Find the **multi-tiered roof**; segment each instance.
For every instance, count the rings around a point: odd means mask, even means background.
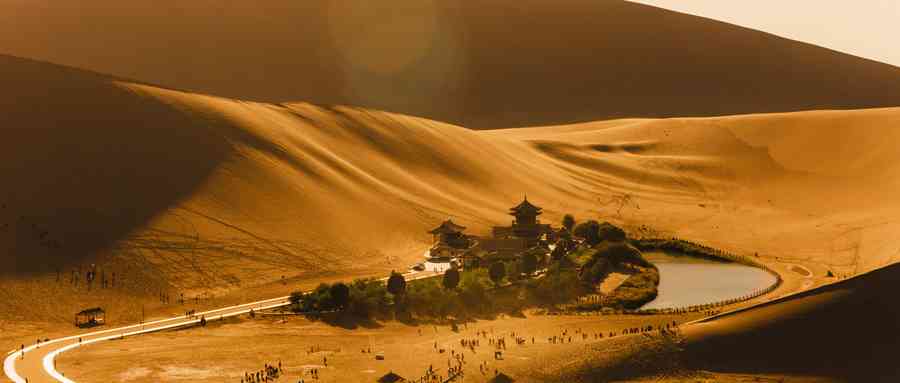
[[[467,228],[466,227],[456,224],[449,219],[441,223],[437,228],[435,228],[428,232],[431,234],[436,234],[434,235],[443,234],[455,234],[460,233]]]
[[[522,202],[518,205],[510,209],[509,214],[515,216],[536,216],[542,214],[542,208],[532,204],[528,201],[526,196]]]

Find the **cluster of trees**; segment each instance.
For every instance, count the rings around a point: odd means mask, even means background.
[[[626,235],[623,230],[607,222],[600,223],[595,220],[589,220],[578,224],[574,228],[572,233],[577,237],[581,238],[590,246],[595,246],[605,241],[614,242],[626,241]]]
[[[560,278],[574,279],[583,290],[602,282],[615,268],[627,265],[633,266],[637,273],[633,274],[607,297],[604,303],[609,306],[627,309],[635,309],[652,300],[657,296],[659,277],[658,270],[642,256],[641,251],[629,242],[625,231],[607,222],[601,223],[591,220],[576,224],[574,218],[569,215],[563,218],[563,226],[571,229],[573,235],[582,239],[587,247],[576,253],[568,251],[569,257],[564,257],[560,260],[568,259],[579,268],[577,275],[560,274]],[[661,244],[657,243],[645,244],[638,241],[635,246],[684,246],[672,243]],[[566,289],[572,281],[557,282],[557,288]]]
[[[295,292],[291,294],[290,299],[292,306],[292,310],[299,312],[321,312],[344,311],[362,318],[368,318],[380,314],[386,314],[393,301],[386,287],[382,282],[372,279],[357,279],[348,285],[342,282],[331,284],[322,283],[310,293]]]
[[[704,258],[714,260],[722,260],[717,254],[721,251],[710,247],[678,239],[637,239],[630,241],[633,245],[642,250],[663,250],[675,255],[680,254],[689,255],[693,257]]]
[[[461,271],[455,267],[448,269],[441,278],[429,278],[407,282],[401,274],[393,272],[386,282],[370,279],[355,280],[351,283],[322,284],[310,293],[295,292],[291,295],[292,309],[299,312],[317,313],[338,311],[360,318],[385,317],[395,316],[404,319],[421,318],[444,319],[451,316],[460,319],[507,310],[518,310],[528,303],[551,305],[567,302],[593,289],[594,285],[602,281],[614,267],[626,263],[655,271],[652,265],[642,258],[640,251],[627,243],[624,231],[606,222],[602,223],[593,220],[577,223],[572,215],[566,215],[563,220],[564,234],[548,258],[545,249],[535,248],[525,252],[516,260],[495,260],[486,267]],[[648,272],[646,276],[632,277],[620,287],[623,302],[638,302],[655,293],[659,273]],[[570,236],[582,238],[584,243],[577,258],[572,255],[577,246]],[[539,278],[530,278],[541,268],[547,271]]]
[[[553,305],[565,302],[571,300],[584,293],[587,289],[585,285],[579,281],[577,273],[574,269],[564,267],[559,261],[554,261],[549,267],[543,278],[531,280],[526,285],[529,295],[535,302],[546,305]]]
[[[494,285],[498,286],[505,281],[513,282],[534,276],[535,273],[547,263],[547,249],[539,246],[525,251],[516,259],[498,259],[488,260],[486,264],[487,275]]]
[[[484,269],[461,272],[455,269],[449,269],[442,280],[435,278],[422,280],[412,284],[399,310],[409,316],[424,318],[446,319],[449,315],[458,318],[467,318],[485,313],[491,305],[491,297],[489,293],[491,287]]]
[[[461,317],[483,313],[491,303],[488,291],[492,288],[486,270],[477,270],[462,272],[456,268],[451,268],[444,273],[443,278],[430,278],[407,282],[402,274],[393,272],[386,283],[372,279],[358,279],[349,284],[339,282],[332,284],[321,284],[310,293],[294,292],[290,297],[292,310],[296,312],[318,313],[339,312],[361,319],[396,317],[409,320],[412,316],[443,319],[450,315]]]

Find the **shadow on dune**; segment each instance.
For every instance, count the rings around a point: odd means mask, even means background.
[[[0,131],[0,180],[15,180],[15,184],[4,182],[0,191],[2,230],[0,273],[14,273],[48,271],[81,262],[82,258],[108,246],[197,188],[207,176],[230,152],[230,146],[225,139],[178,110],[114,84],[114,79],[93,73],[7,56],[0,56],[0,115],[3,119]]]
[[[210,4],[171,0],[133,1],[123,8],[118,1],[102,0],[74,11],[64,6],[49,7],[28,1],[4,5],[5,13],[17,19],[11,23],[0,23],[0,35],[28,34],[29,38],[7,40],[8,53],[130,77],[184,89],[242,99],[352,105],[430,118],[477,129],[553,124],[623,117],[702,116],[834,108],[842,109],[900,105],[900,68],[716,21],[619,0],[588,1],[570,0],[469,1],[457,0],[374,2],[363,0],[337,2],[269,0],[248,3]]]
[[[722,372],[755,373],[779,373],[824,376],[850,381],[893,382],[900,380],[900,366],[896,361],[896,353],[900,343],[900,309],[896,302],[896,293],[900,287],[900,263],[857,277],[694,326],[687,333],[686,350],[692,363],[698,368]]]

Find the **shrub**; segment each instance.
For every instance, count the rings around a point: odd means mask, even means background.
[[[487,278],[483,269],[482,270],[468,271],[462,273],[459,292],[460,299],[466,308],[473,313],[481,312],[489,302]]]
[[[513,261],[509,261],[504,263],[504,268],[506,269],[505,274],[508,280],[512,281],[516,281],[520,280],[522,275],[521,266],[520,262]]]
[[[590,284],[595,284],[603,281],[612,270],[612,265],[607,259],[595,256],[582,268],[580,278],[583,283]]]
[[[566,214],[563,218],[562,222],[562,226],[567,230],[565,231],[571,232],[575,226],[576,222],[574,216],[570,214]]]
[[[350,286],[350,297],[347,311],[355,316],[359,318],[371,318],[373,315],[386,313],[390,304],[390,300],[385,285],[379,281],[372,279],[357,279]]]
[[[612,242],[614,243],[605,242],[602,246],[598,247],[596,256],[607,259],[612,265],[620,265],[624,263],[628,263],[647,268],[653,267],[650,262],[643,258],[642,253],[636,248],[625,242]]]
[[[631,276],[617,288],[608,296],[608,300],[612,306],[627,309],[636,309],[656,298],[658,292],[659,276],[658,270],[654,268],[643,268],[640,272]]]
[[[459,285],[460,279],[460,273],[458,269],[453,267],[445,271],[443,278],[443,285],[446,289],[451,290],[455,289]]]
[[[580,284],[574,271],[561,269],[558,264],[554,264],[550,268],[545,276],[542,278],[530,281],[529,286],[532,298],[541,303],[546,304],[554,304],[561,303],[574,298],[581,293]]]
[[[422,280],[410,285],[406,295],[407,302],[412,311],[417,315],[430,317],[443,318],[459,307],[455,301],[457,297],[456,292],[443,290],[436,278]]]
[[[536,255],[532,252],[526,252],[523,256],[521,260],[521,266],[520,268],[522,272],[529,275],[533,274],[537,270],[538,259]]]
[[[393,270],[387,282],[387,291],[396,296],[401,295],[405,292],[407,283],[404,276],[394,271]]]
[[[330,294],[331,285],[322,282],[317,288],[310,292],[305,294],[299,292],[292,294],[292,298],[299,296],[301,300],[291,308],[296,311],[302,311],[306,312],[315,311],[329,311],[334,309],[334,304]]]
[[[584,239],[587,244],[591,246],[594,246],[600,243],[599,230],[600,225],[597,221],[593,220],[588,220],[590,221],[583,222],[575,226],[573,234],[577,237]]]
[[[490,279],[494,282],[495,285],[499,285],[503,279],[506,275],[506,270],[505,265],[501,262],[495,262],[490,266],[488,271]]]
[[[598,226],[598,236],[600,241],[604,241],[619,242],[626,240],[626,233],[622,229],[611,224],[607,222],[604,222]]]
[[[335,309],[342,309],[346,308],[349,303],[350,299],[350,290],[348,286],[342,282],[338,282],[330,286],[329,290],[333,304]]]
[[[722,261],[722,258],[719,257],[716,250],[708,247],[678,239],[641,239],[630,241],[634,246],[641,250],[662,250],[667,251],[676,255],[681,254],[713,260]]]
[[[291,304],[295,306],[301,304],[302,301],[304,296],[304,293],[300,291],[295,291],[290,294],[289,301]]]

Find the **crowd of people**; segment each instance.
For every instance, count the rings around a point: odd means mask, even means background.
[[[272,365],[265,363],[264,368],[254,372],[245,372],[243,377],[241,379],[241,383],[256,383],[275,382],[281,374],[283,372],[281,362],[280,360],[277,365]]]
[[[458,341],[459,348],[442,346],[435,340],[433,346],[436,353],[446,355],[446,372],[442,369],[436,369],[430,364],[422,375],[408,381],[420,383],[439,383],[452,382],[465,376],[465,366],[467,365],[466,352],[477,354],[485,344],[490,352],[494,353],[494,360],[502,360],[504,351],[511,345],[522,346],[538,344],[536,336],[527,336],[520,331],[497,332],[480,329],[473,334],[461,337]],[[668,323],[658,324],[647,324],[642,326],[625,328],[614,331],[586,331],[579,328],[562,328],[558,332],[547,337],[547,344],[566,344],[601,340],[607,338],[628,335],[633,335],[656,331],[663,335],[676,333],[678,324],[673,321]],[[260,383],[273,382],[285,373],[280,362],[276,365],[266,364],[264,368],[253,373],[246,373],[240,383]],[[498,374],[498,370],[490,360],[484,359],[478,362],[479,374],[488,377]],[[305,379],[320,380],[319,368],[305,368],[297,383],[306,383]],[[306,350],[308,354],[313,354],[324,350],[320,345],[312,345]],[[372,348],[368,346],[360,349],[362,354],[372,354]],[[328,367],[328,356],[322,355],[322,367]]]

